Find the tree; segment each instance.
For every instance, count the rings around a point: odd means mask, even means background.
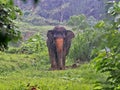
[[[19,39],[20,39],[20,31],[17,30],[15,25],[14,21],[17,17],[17,16],[22,14],[20,9],[14,5],[14,1],[12,0],[0,0],[0,51],[3,51],[8,48],[8,42],[13,41],[13,40],[16,41]],[[34,5],[35,5],[37,4],[39,0],[33,0]],[[27,2],[27,0],[20,0],[22,1]],[[20,3],[19,1],[18,3]]]
[[[12,0],[6,1],[7,0],[3,0],[1,1],[0,2],[0,50],[3,51],[8,48],[8,42],[12,41],[13,39],[15,41],[19,39],[20,37],[20,33],[17,29],[16,31],[16,27],[14,21],[14,20],[18,17],[16,16],[21,14],[21,12],[18,8],[14,6],[14,4]]]

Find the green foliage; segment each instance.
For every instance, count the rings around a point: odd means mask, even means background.
[[[103,73],[109,73],[107,74],[107,78],[106,80],[101,82],[97,82],[95,86],[95,90],[120,90],[120,40],[119,42],[120,34],[119,27],[118,27],[120,23],[119,20],[116,20],[116,16],[120,15],[119,14],[118,10],[119,10],[120,1],[119,3],[115,2],[112,9],[114,10],[110,11],[109,10],[111,9],[107,10],[111,13],[110,14],[114,16],[114,17],[111,24],[112,24],[111,27],[105,29],[109,30],[104,35],[103,39],[104,41],[100,44],[105,48],[101,50],[98,52],[98,56],[92,61],[95,63],[95,69],[96,67],[97,71],[99,71]],[[103,26],[100,27],[103,28]],[[112,12],[113,11],[115,12]]]
[[[42,36],[38,33],[39,34],[36,34],[28,39],[25,43],[23,43],[21,47],[18,49],[17,53],[31,54],[35,54],[35,55],[37,58],[38,61],[40,59],[41,62],[39,62],[35,65],[39,65],[37,64],[41,65],[38,63],[42,63],[40,64],[44,63],[48,63],[49,62],[48,51],[47,47],[46,42]]]
[[[112,6],[110,8],[109,6],[108,13],[109,14],[112,16],[113,16],[113,18],[114,26],[118,28],[120,27],[120,2],[114,2]]]
[[[17,29],[16,31],[16,27],[13,21],[14,20],[16,19],[17,15],[21,14],[20,10],[16,7],[14,6],[12,0],[7,0],[9,1],[4,0],[6,1],[1,2],[3,1],[0,2],[0,50],[2,50],[3,52],[3,50],[8,48],[8,42],[14,40],[18,40],[20,37],[20,33]]]
[[[71,16],[69,22],[68,20],[68,25],[69,25],[80,28],[82,25],[82,29],[84,29],[86,24],[87,25],[88,25],[86,21],[86,19],[85,15],[81,15],[77,16]],[[84,26],[84,24],[85,24],[85,25]]]
[[[120,73],[120,40],[119,42],[120,32],[117,30],[113,30],[111,31],[105,35],[104,39],[107,40],[103,43],[105,43],[104,45],[105,49],[101,50],[98,54],[98,55],[94,60],[93,62],[95,63],[95,68],[96,66],[97,71],[99,71],[103,73],[109,72],[108,73],[110,74],[107,77],[106,81],[97,83],[96,86],[96,90],[99,90],[98,87],[101,86],[102,90],[119,90],[120,88],[119,89],[120,85],[120,75],[119,77]]]
[[[70,57],[74,59],[75,60],[85,61],[89,61],[91,58],[91,52],[93,48],[94,46],[95,48],[96,40],[100,37],[96,37],[98,33],[99,35],[99,32],[97,32],[94,30],[90,30],[86,31],[87,32],[77,34],[74,40],[73,41],[72,47],[71,48]]]
[[[93,26],[97,23],[97,20],[93,17],[92,16],[87,18],[84,14],[82,14],[77,16],[75,15],[70,17],[70,20],[68,21],[68,25],[73,27],[73,29],[77,29],[78,31],[78,29],[83,30],[87,28],[89,28]]]
[[[73,29],[82,29],[83,30],[87,27],[85,26],[89,27],[89,25],[85,16],[86,15],[81,14],[83,15],[74,16],[76,15],[70,17],[70,20],[68,21],[68,25],[73,26]]]
[[[39,33],[29,38],[21,47],[19,52],[24,53],[28,54],[26,53],[31,54],[36,53],[48,50],[46,49],[47,47],[46,46],[46,42],[45,41]]]
[[[75,31],[77,32],[77,34],[74,40],[73,39],[73,44],[71,48],[70,57],[71,57],[75,60],[86,61],[91,60],[89,59],[94,58],[93,62],[96,69],[102,73],[105,73],[106,75],[106,80],[99,80],[96,84],[94,89],[97,90],[119,90],[120,88],[120,43],[119,39],[120,35],[119,28],[120,21],[119,23],[119,18],[117,18],[119,14],[117,15],[118,12],[117,12],[112,21],[104,21],[102,20],[94,24],[90,24],[88,23],[86,18],[82,16],[73,16],[69,22],[68,24],[73,26]]]
[[[120,2],[113,2],[113,6],[109,7],[108,12],[109,14],[113,15],[120,14]]]
[[[103,25],[104,25],[104,22],[101,21],[97,23],[97,21],[92,17],[87,18],[83,15],[78,15],[80,16],[76,16],[70,17],[72,18],[68,21],[68,25],[71,25],[77,34],[72,43],[71,50],[69,56],[76,61],[77,60],[84,61],[88,61],[92,58],[91,57],[92,50],[98,46],[101,40],[102,35],[104,31],[104,29],[101,29],[101,30],[96,27]]]

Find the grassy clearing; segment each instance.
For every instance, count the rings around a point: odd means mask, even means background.
[[[16,26],[20,27],[18,29],[23,33],[27,32],[38,33],[38,32],[41,33],[42,36],[45,37],[46,37],[46,34],[48,30],[51,30],[55,27],[51,25],[40,26],[36,26],[29,23],[19,21],[15,21],[16,25]],[[70,27],[66,26],[64,27],[67,29],[72,29]]]
[[[36,88],[38,90],[93,90],[94,84],[95,81],[96,83],[96,80],[104,80],[106,76],[100,73],[96,73],[95,71],[89,63],[84,64],[79,67],[75,69],[70,69],[59,71],[49,71],[50,64],[46,52],[44,54],[43,52],[35,54],[28,55],[26,54],[14,54],[4,53],[0,52],[0,90],[32,90],[32,88]],[[49,27],[49,30],[53,28],[53,26],[34,26],[26,23],[20,22],[19,21],[18,25],[23,27],[18,28],[23,32],[29,31],[36,32],[42,32],[43,35],[46,37],[44,33],[46,33]],[[70,65],[72,60],[69,60],[69,57],[66,64],[69,65]],[[41,31],[45,31],[43,32]],[[14,50],[13,51],[14,53]]]
[[[60,71],[49,71],[48,69],[50,66],[50,64],[44,63],[40,64],[40,59],[36,58],[35,55],[16,54],[12,54],[0,53],[0,72],[1,70],[0,77],[0,90],[24,90],[33,88],[37,88],[37,90],[93,90],[94,82],[97,80],[103,80],[105,79],[103,74],[97,73],[95,71],[91,66],[91,65],[87,63],[75,69],[71,69]],[[36,59],[39,59],[35,62],[33,61]]]
[[[35,32],[40,31],[45,31],[49,29],[52,29],[54,27],[49,25],[43,26],[36,26],[29,23],[17,21],[15,21],[16,25],[16,26],[20,26],[19,29],[21,31],[30,31],[28,32],[33,31],[37,31]]]

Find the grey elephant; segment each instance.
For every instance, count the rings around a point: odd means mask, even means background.
[[[64,27],[60,26],[56,26],[53,30],[49,30],[47,33],[47,38],[48,36],[47,42],[48,52],[49,50],[49,55],[51,63],[51,69],[54,70],[64,70],[65,68],[65,60],[67,55],[69,51],[70,45],[71,47],[71,41],[73,37],[74,39],[74,35],[75,36],[73,32],[69,30],[66,30]]]

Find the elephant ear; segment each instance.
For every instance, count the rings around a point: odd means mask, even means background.
[[[71,42],[72,38],[76,37],[75,36],[73,32],[69,30],[66,30],[66,34],[65,41],[64,50],[66,50],[66,54],[65,54],[66,56],[69,52],[69,49],[71,45]]]
[[[72,31],[68,30],[66,30],[66,36],[67,40],[71,41],[70,40],[75,37],[74,33]]]
[[[47,41],[47,45],[48,47],[52,47],[53,45],[54,36],[53,38],[54,31],[53,30],[49,30],[47,33],[47,37],[48,37]]]
[[[53,30],[49,30],[47,33],[47,36],[49,40],[52,40],[53,36]]]

